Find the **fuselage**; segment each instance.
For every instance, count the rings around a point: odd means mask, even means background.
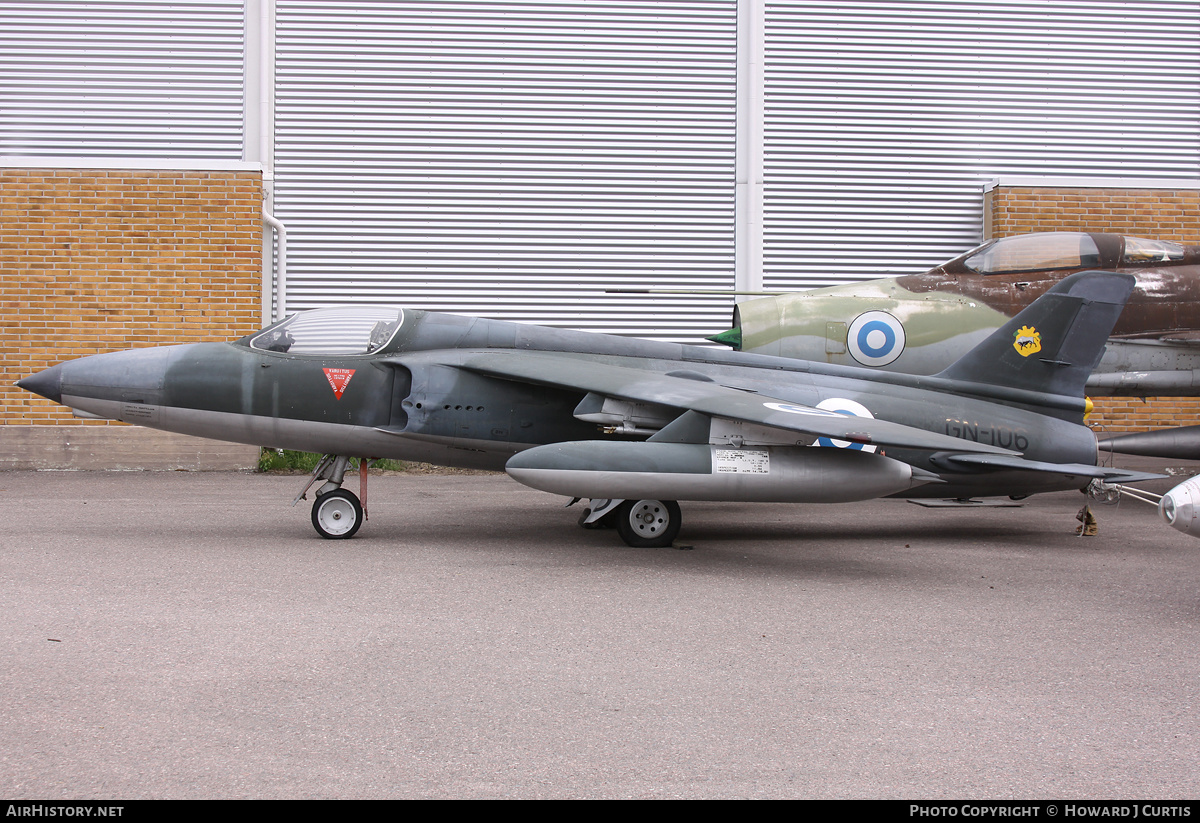
[[[986,386],[759,355],[394,308],[395,321],[375,321],[370,343],[325,342],[311,329],[326,330],[302,314],[233,343],[207,343],[103,354],[63,363],[24,381],[22,385],[85,414],[182,433],[273,448],[433,462],[441,465],[501,469],[513,454],[541,444],[591,440],[641,440],[684,410],[634,404],[618,410],[592,409],[584,392],[473,373],[456,365],[473,352],[550,351],[586,370],[603,363],[708,381],[794,403],[872,417],[1020,453],[1032,461],[1096,464],[1096,439],[1082,423],[1083,398],[1048,398],[1046,406],[1023,394],[998,391]],[[962,469],[943,483],[915,487],[908,496],[1016,495],[1079,486],[1078,479],[1016,471],[971,472]],[[934,453],[889,448],[886,455],[921,470],[948,475]],[[776,448],[806,448],[814,443],[795,440]],[[862,444],[815,444],[860,449]]]

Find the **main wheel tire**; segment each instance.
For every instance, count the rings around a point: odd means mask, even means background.
[[[353,537],[360,527],[364,517],[362,507],[356,495],[346,489],[337,489],[317,497],[312,508],[312,523],[318,534],[327,539],[347,539]]]
[[[681,526],[681,512],[678,503],[674,501],[644,500],[629,500],[621,504],[616,511],[616,526],[619,534],[626,544],[635,548],[656,548],[670,546],[678,534]]]

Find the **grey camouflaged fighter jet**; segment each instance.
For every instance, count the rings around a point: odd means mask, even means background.
[[[18,384],[84,414],[215,439],[326,454],[311,482],[323,482],[312,508],[312,524],[324,538],[350,538],[365,518],[358,496],[342,486],[351,458],[394,458],[501,470],[530,487],[591,501],[583,523],[613,523],[628,545],[668,546],[681,528],[678,501],[847,502],[885,497],[1017,496],[1083,487],[1096,478],[1129,482],[1156,476],[1098,467],[1096,438],[1082,423],[1087,404],[1082,389],[1134,284],[1129,275],[1095,272],[1070,276],[938,376],[918,377],[757,355],[395,308],[321,309],[303,312],[236,342],[195,344],[103,354],[58,364]]]
[[[1171,242],[1110,234],[1058,232],[1020,235],[991,240],[927,272],[742,301],[734,310],[734,328],[709,338],[743,351],[920,374],[936,374],[1067,275],[1083,270],[1107,270],[1134,273],[1138,283],[1114,330],[1107,351],[1087,383],[1091,396],[1194,396],[1200,393],[1200,249]]]

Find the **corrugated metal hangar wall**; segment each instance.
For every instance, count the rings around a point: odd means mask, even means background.
[[[403,3],[332,5],[321,2],[279,3],[277,54],[277,213],[289,227],[289,304],[311,305],[352,279],[355,300],[393,301],[477,314],[618,331],[689,335],[699,327],[714,328],[726,321],[728,304],[685,297],[605,294],[611,288],[730,289],[733,255],[736,5],[732,2],[602,2],[569,3]]]
[[[766,221],[766,286],[786,290],[799,283],[830,285],[838,275],[860,277],[926,268],[953,257],[982,238],[981,183],[1005,175],[1071,176],[1078,178],[1152,177],[1195,182],[1200,174],[1200,7],[1194,2],[1017,1],[1013,2],[927,2],[769,3],[767,16]]]
[[[1015,0],[1008,2],[767,2],[760,0],[489,2],[328,2],[275,0],[273,213],[288,227],[287,311],[340,302],[384,302],[688,341],[726,326],[735,282],[779,291],[930,267],[981,238],[983,185],[1001,174],[1200,181],[1200,20],[1194,0],[1134,2]],[[59,1],[0,4],[0,57],[4,80],[0,155],[52,164],[87,158],[188,165],[240,161],[243,156],[243,63],[250,15],[273,3]],[[627,293],[637,288],[681,293]]]

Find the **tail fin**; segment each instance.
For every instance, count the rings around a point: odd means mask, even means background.
[[[938,375],[944,378],[1068,397],[1082,398],[1086,381],[1103,354],[1106,342],[1136,282],[1132,275],[1088,270],[1064,278],[980,344]]]

